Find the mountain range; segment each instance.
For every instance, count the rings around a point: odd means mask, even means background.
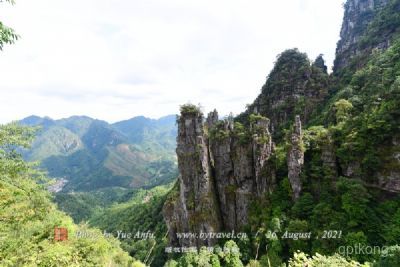
[[[176,133],[176,115],[170,115],[157,119],[151,119],[141,116],[111,124],[104,121],[95,119],[85,116],[74,116],[67,118],[55,120],[47,117],[30,116],[19,121],[23,125],[34,126],[38,127],[38,134],[30,149],[22,151],[24,158],[29,161],[40,161],[40,167],[47,171],[49,176],[58,180],[52,191],[89,191],[112,187],[132,188],[149,187],[170,182],[176,175],[176,159],[175,155]]]

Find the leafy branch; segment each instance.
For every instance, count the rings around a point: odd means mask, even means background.
[[[19,37],[12,28],[10,28],[5,25],[0,21],[0,51],[3,50],[3,46],[6,44],[13,44]],[[15,0],[4,0],[12,5],[15,4]]]

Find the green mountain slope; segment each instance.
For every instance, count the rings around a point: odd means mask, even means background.
[[[120,198],[120,203],[117,203],[92,216],[89,222],[90,226],[98,227],[108,232],[117,233],[120,231],[124,233],[131,233],[132,237],[122,238],[122,247],[132,256],[151,266],[161,266],[165,263],[167,256],[164,250],[167,243],[167,228],[162,216],[161,210],[167,198],[167,194],[172,189],[172,184],[155,187],[149,190],[138,189],[134,190]],[[139,233],[148,234],[142,237],[137,235]]]
[[[160,153],[166,153],[169,151],[175,150],[176,144],[176,115],[169,115],[161,118],[157,120],[151,119],[150,120],[142,116],[133,118],[129,120],[119,122],[112,124],[113,127],[125,135],[131,143],[140,145],[144,150],[153,153],[157,151]]]
[[[26,158],[29,160],[41,161],[49,157],[49,156],[70,155],[79,150],[83,148],[84,144],[78,135],[63,127],[57,126],[52,126],[35,140],[35,149],[30,151],[26,154]]]
[[[75,116],[65,119],[55,120],[33,116],[21,120],[21,124],[41,127],[40,133],[33,143],[31,148],[24,152],[24,157],[30,161],[40,161],[43,168],[48,172],[49,176],[66,181],[63,191],[87,191],[110,187],[135,188],[145,186],[153,186],[158,184],[167,183],[176,177],[175,157],[174,153],[176,129],[175,124],[175,116],[169,116],[156,120],[148,119],[144,117],[137,117],[130,120],[113,124],[83,116]]]

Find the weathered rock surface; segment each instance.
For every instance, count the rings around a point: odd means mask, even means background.
[[[331,178],[334,182],[338,176],[338,166],[336,158],[336,153],[335,149],[331,136],[327,136],[327,137],[321,149],[321,158],[325,171],[325,175],[329,178]]]
[[[200,240],[193,237],[178,240],[176,233],[184,232],[199,233],[214,233],[223,229],[227,231],[238,230],[248,222],[249,205],[254,198],[259,197],[270,190],[275,180],[272,168],[266,168],[269,159],[273,151],[273,144],[269,129],[269,119],[259,116],[251,125],[251,129],[247,130],[248,138],[244,141],[237,137],[232,119],[218,120],[218,114],[215,110],[209,114],[205,123],[201,112],[191,113],[182,113],[178,121],[177,154],[180,174],[179,179],[179,192],[174,200],[167,202],[164,208],[164,216],[169,229],[170,243],[180,245],[212,245],[217,241],[210,238]]]
[[[257,186],[256,191],[257,195],[260,196],[264,193],[268,191],[268,181],[263,174],[264,168],[273,151],[273,145],[271,135],[268,130],[270,121],[266,118],[257,120],[252,126],[251,132],[253,132],[253,137],[252,142],[253,146],[252,151],[253,151],[254,169],[254,173],[256,185]]]
[[[385,148],[386,152],[382,157],[385,163],[383,169],[383,171],[377,174],[378,186],[382,189],[387,191],[396,193],[400,193],[400,136],[393,137],[389,148]]]
[[[304,150],[302,142],[302,128],[301,123],[300,116],[296,116],[293,131],[291,135],[290,144],[290,148],[288,152],[287,165],[288,163],[288,178],[290,182],[292,189],[293,193],[293,197],[295,200],[299,198],[302,188],[300,176],[302,168],[304,164]]]
[[[180,175],[178,180],[180,188],[179,197],[176,202],[167,207],[164,212],[169,229],[172,236],[177,232],[186,233],[198,233],[202,232],[207,233],[218,232],[221,228],[221,221],[219,211],[219,206],[215,194],[214,181],[209,158],[208,141],[204,134],[203,115],[199,112],[191,112],[182,114],[178,122],[177,152]],[[177,242],[181,245],[189,246],[214,245],[214,240],[207,238],[201,239],[189,238],[177,240],[174,236],[170,240]]]
[[[208,115],[207,122],[207,129],[212,130],[215,126],[223,133],[217,140],[210,140],[209,148],[211,157],[210,158],[213,169],[218,193],[218,197],[220,205],[222,218],[222,223],[225,229],[232,230],[236,228],[236,219],[235,198],[234,192],[236,184],[235,182],[234,175],[233,162],[231,156],[232,137],[228,134],[233,126],[231,121],[226,120],[219,122],[217,110]]]
[[[389,38],[385,38],[378,42],[366,47],[360,47],[360,39],[365,35],[369,25],[379,11],[383,9],[389,2],[389,0],[348,0],[345,5],[345,11],[340,36],[340,40],[337,46],[334,70],[337,71],[347,66],[353,57],[360,54],[364,49],[369,51],[374,48],[385,49],[389,46],[390,40]]]

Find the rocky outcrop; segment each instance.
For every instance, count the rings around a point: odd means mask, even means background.
[[[258,113],[270,119],[271,129],[273,136],[279,140],[282,135],[282,129],[292,122],[296,114],[301,115],[303,122],[307,122],[311,116],[313,111],[321,104],[328,94],[327,90],[328,86],[328,74],[326,73],[324,61],[322,56],[318,57],[315,63],[311,63],[306,54],[300,52],[296,49],[289,49],[280,54],[275,65],[262,89],[261,93],[254,102],[249,107],[247,111],[239,116],[244,118],[253,113]]]
[[[290,142],[290,147],[288,153],[287,161],[288,167],[288,178],[290,182],[293,193],[293,197],[295,200],[299,198],[302,188],[301,180],[300,176],[302,169],[303,164],[304,166],[304,151],[302,139],[302,128],[301,123],[300,116],[296,116],[293,131],[291,135]]]
[[[269,170],[267,162],[273,152],[274,146],[271,135],[269,131],[269,119],[258,115],[252,123],[251,121],[249,136],[250,134],[250,142],[244,143],[239,140],[235,139],[233,144],[233,160],[235,184],[236,223],[236,227],[239,228],[247,224],[249,206],[254,198],[260,197],[274,187],[275,177],[274,172]]]
[[[164,214],[169,227],[170,235],[174,236],[177,232],[186,233],[209,233],[218,232],[221,228],[221,222],[218,202],[215,195],[216,190],[214,187],[215,183],[213,177],[209,158],[208,141],[204,132],[203,117],[202,113],[197,110],[191,110],[183,112],[178,121],[177,153],[180,175],[178,180],[180,188],[178,200],[166,208]],[[185,246],[213,245],[215,241],[210,238],[183,238],[177,241],[176,237],[171,237],[171,240]]]
[[[396,170],[397,171],[391,170],[390,169],[389,173],[383,174],[378,174],[378,187],[386,191],[396,193],[400,193],[400,171]]]
[[[235,199],[235,207],[236,221],[235,225],[239,227],[247,223],[248,215],[248,208],[252,198],[254,195],[254,189],[255,185],[252,152],[252,147],[251,143],[247,144],[235,143],[237,144],[234,148],[233,152],[234,162],[234,168],[235,186],[232,191],[234,195]]]
[[[209,141],[210,158],[216,183],[222,218],[222,223],[225,229],[232,230],[236,228],[236,217],[235,192],[234,192],[236,185],[234,177],[234,170],[231,150],[233,139],[228,133],[232,130],[233,125],[232,121],[227,120],[219,122],[217,110],[209,114],[207,120],[207,129],[210,131],[219,131],[221,135],[214,139]]]
[[[340,36],[340,40],[337,45],[335,64],[334,71],[337,72],[348,65],[353,57],[361,54],[365,50],[370,51],[374,48],[385,49],[389,46],[390,38],[383,38],[379,41],[370,44],[362,45],[361,40],[368,37],[367,35],[367,31],[370,24],[380,11],[386,7],[390,1],[388,0],[349,0],[344,4],[345,11]]]
[[[382,151],[380,155],[384,162],[383,170],[377,174],[378,187],[389,192],[400,193],[400,135],[393,137],[389,146],[380,148]]]
[[[238,230],[248,222],[248,212],[251,201],[269,191],[273,188],[275,179],[273,168],[267,166],[274,147],[269,129],[269,119],[257,115],[252,122],[250,129],[235,129],[232,119],[219,120],[217,111],[209,113],[207,120],[203,123],[203,116],[199,110],[191,107],[192,112],[182,112],[178,120],[177,156],[180,174],[179,179],[179,191],[173,201],[168,201],[164,207],[164,216],[168,226],[171,243],[179,245],[212,245],[217,241],[210,238],[203,239],[193,236],[183,239],[178,239],[177,233],[214,233],[221,230]]]
[[[325,176],[329,178],[333,181],[335,181],[338,176],[338,167],[336,157],[336,152],[331,136],[327,136],[327,137],[323,145],[322,144],[321,158],[323,165],[322,165],[325,171]]]
[[[251,126],[251,131],[253,134],[252,143],[253,147],[252,149],[253,153],[254,167],[254,176],[257,188],[256,189],[257,195],[261,196],[263,193],[268,191],[268,187],[271,186],[265,178],[264,168],[273,151],[273,144],[271,135],[269,132],[269,119],[261,117],[255,122]]]

